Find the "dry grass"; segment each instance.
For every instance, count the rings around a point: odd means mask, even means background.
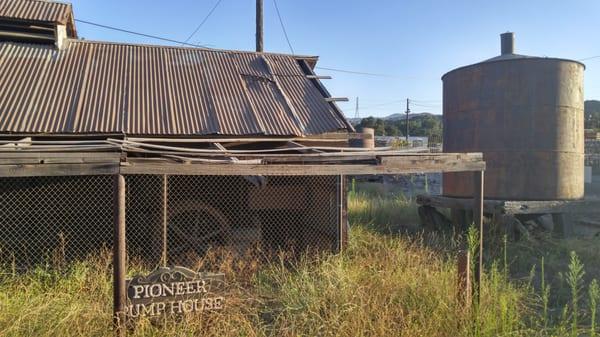
[[[221,267],[230,283],[226,291],[226,309],[220,312],[199,314],[185,318],[180,322],[139,322],[129,335],[136,336],[434,336],[573,336],[589,333],[591,312],[586,303],[588,287],[576,282],[579,307],[574,311],[570,299],[566,298],[566,310],[557,303],[558,313],[544,313],[544,294],[533,287],[529,277],[516,281],[510,281],[502,263],[489,266],[482,287],[481,306],[468,309],[456,299],[456,270],[453,252],[461,239],[425,234],[407,236],[381,234],[381,230],[397,232],[394,226],[416,221],[414,205],[410,199],[369,199],[367,194],[355,195],[350,200],[350,211],[353,218],[350,245],[343,254],[303,258],[290,265],[285,257],[277,258],[262,269],[230,259],[223,260]],[[15,274],[8,271],[0,276],[0,336],[111,336],[111,259],[105,254],[59,270],[41,267],[26,274]],[[572,274],[572,259],[563,270],[565,277]],[[134,266],[129,272],[133,273],[143,268]],[[573,317],[578,324],[572,329]]]

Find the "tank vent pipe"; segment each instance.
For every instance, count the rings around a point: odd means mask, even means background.
[[[501,54],[503,55],[510,54],[514,54],[514,33],[512,32],[508,32],[501,34]]]

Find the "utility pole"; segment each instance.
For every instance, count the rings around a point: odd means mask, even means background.
[[[409,141],[409,115],[410,111],[409,104],[409,100],[407,97],[406,102],[406,139],[407,144]]]
[[[355,114],[355,118],[358,119],[360,118],[359,109],[359,97],[356,97],[356,103]]]
[[[256,52],[262,52],[264,51],[263,40],[263,0],[256,0]]]

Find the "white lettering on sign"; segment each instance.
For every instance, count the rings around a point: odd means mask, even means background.
[[[181,267],[161,267],[147,276],[137,276],[127,282],[127,293],[129,301],[126,314],[130,317],[148,317],[164,315],[180,315],[193,312],[219,310],[224,308],[224,298],[216,295],[215,291],[220,291],[224,283],[224,274],[205,273],[199,274],[191,270]]]
[[[130,304],[127,308],[127,315],[130,317],[145,317],[162,315],[166,313],[176,315],[207,310],[218,310],[223,309],[224,301],[224,297],[211,297],[198,299],[197,298],[184,300],[163,302],[157,302],[142,304]]]
[[[197,280],[193,281],[181,282],[161,283],[140,285],[133,285],[134,294],[133,298],[138,299],[164,297],[207,293],[206,284],[206,280]]]

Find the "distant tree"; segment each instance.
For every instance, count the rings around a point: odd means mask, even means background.
[[[392,136],[401,137],[405,135],[406,125],[406,119],[388,119],[388,120],[372,117],[366,117],[368,118],[363,118],[356,128],[358,132],[362,132],[362,129],[366,127],[374,129],[377,136]],[[409,121],[409,131],[411,136],[430,137],[436,135],[441,137],[442,131],[442,121],[441,116],[422,114],[424,115],[413,116]]]
[[[594,100],[585,101],[584,107],[585,121],[585,129],[600,129],[600,101]]]

